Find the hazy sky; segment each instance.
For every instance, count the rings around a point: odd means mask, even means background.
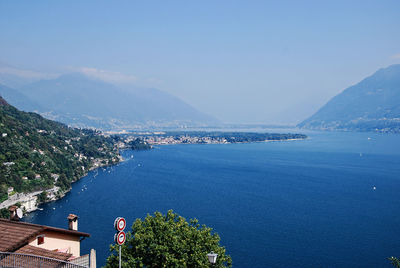
[[[2,0],[0,4],[0,61],[15,66],[42,73],[61,73],[79,70],[112,80],[132,83],[142,86],[155,87],[175,95],[202,111],[215,116],[224,122],[257,123],[292,123],[307,117],[333,96],[381,68],[400,62],[400,1],[249,1],[162,1],[8,1]]]

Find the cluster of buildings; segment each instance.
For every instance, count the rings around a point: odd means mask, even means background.
[[[150,135],[146,136],[140,136],[143,140],[144,141],[151,145],[156,145],[179,144],[214,144],[229,143],[226,139],[222,137],[200,136],[179,135],[175,136],[163,136],[153,135]]]
[[[59,193],[60,187],[54,186],[55,187],[42,191],[43,190],[27,193],[19,193],[15,192],[13,187],[9,187],[7,192],[8,196],[8,199],[0,203],[0,209],[7,208],[19,202],[21,208],[26,212],[30,212],[36,210],[39,204],[38,197],[42,192],[46,192],[47,200],[49,201],[53,201],[59,198]],[[59,176],[56,174],[52,174],[52,177],[57,181]]]

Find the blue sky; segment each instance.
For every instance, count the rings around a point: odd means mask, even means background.
[[[175,95],[202,111],[215,116],[225,122],[250,123],[294,123],[310,115],[334,95],[383,67],[400,62],[400,1],[73,1],[0,1],[0,62],[36,72],[57,74],[79,70],[124,80],[139,86],[155,87]]]

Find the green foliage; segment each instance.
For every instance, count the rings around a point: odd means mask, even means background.
[[[400,260],[398,258],[394,257],[389,257],[391,258],[388,258],[391,262],[394,267],[399,268],[400,268]]]
[[[0,203],[8,199],[7,185],[3,184],[4,185],[0,185]]]
[[[118,161],[117,154],[113,139],[103,136],[100,132],[93,130],[72,128],[57,122],[45,119],[38,114],[22,112],[2,101],[0,107],[0,201],[7,199],[7,188],[12,186],[16,192],[30,192],[52,188],[55,184],[60,187],[62,191],[69,189],[72,182],[80,178],[94,163],[96,159],[107,159],[110,163]],[[60,176],[56,183],[55,175]]]
[[[37,202],[38,204],[43,203],[47,201],[48,201],[47,193],[48,192],[44,191],[37,196],[38,197]]]
[[[71,187],[71,183],[67,178],[65,175],[66,174],[61,174],[58,180],[57,181],[56,186],[60,187],[62,191],[64,191],[70,188]]]
[[[127,144],[130,149],[137,150],[147,150],[151,149],[151,146],[145,142],[141,139],[139,138],[135,138]]]
[[[9,219],[10,217],[10,213],[8,209],[6,208],[2,208],[4,209],[0,209],[0,218],[2,218]]]
[[[111,136],[111,139],[113,139],[114,143],[122,142],[126,144],[126,148],[128,149],[135,150],[148,150],[152,148],[152,147],[141,138],[135,138],[127,142],[127,137],[130,135],[122,134],[120,135],[115,135]]]
[[[209,228],[204,225],[200,226],[195,218],[189,222],[171,210],[165,216],[159,212],[155,212],[153,216],[148,215],[145,220],[137,219],[132,226],[132,231],[127,233],[127,238],[126,242],[122,247],[122,267],[210,267],[207,256],[212,251],[218,254],[217,262],[213,267],[231,267],[232,261],[230,256],[226,255],[225,248],[219,245],[220,237]],[[118,267],[118,245],[111,245],[111,255],[107,258],[106,268]]]

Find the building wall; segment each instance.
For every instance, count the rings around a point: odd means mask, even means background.
[[[21,202],[21,207],[26,208],[24,209],[28,212],[33,211],[37,209],[37,196],[32,196],[25,201],[26,202]]]
[[[51,232],[47,231],[47,232],[42,233],[39,235],[44,235],[44,243],[40,245],[38,245],[38,240],[36,237],[29,242],[29,246],[30,245],[50,250],[52,250],[61,249],[59,250],[67,249],[67,253],[71,253],[73,256],[78,257],[80,256],[80,237],[61,233],[55,232]]]

